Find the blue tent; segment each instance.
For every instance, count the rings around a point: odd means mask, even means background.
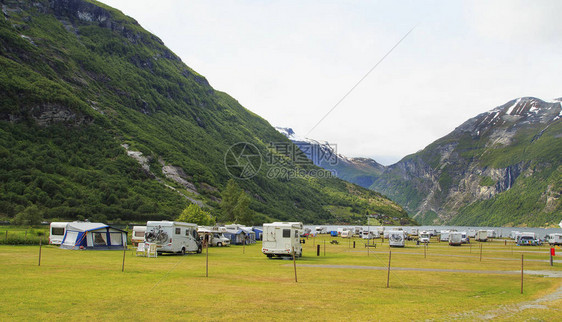
[[[225,232],[223,234],[225,237],[230,239],[231,241],[231,245],[240,245],[244,244],[244,240],[246,244],[251,244],[255,243],[255,235],[256,235],[253,231],[241,228],[240,228],[236,230],[231,230],[229,229]]]
[[[255,239],[258,240],[262,240],[263,229],[261,228],[253,227],[253,231],[255,232]]]
[[[69,249],[123,249],[127,244],[127,232],[109,226],[101,223],[77,222],[72,222],[67,224],[66,230],[60,248]]]

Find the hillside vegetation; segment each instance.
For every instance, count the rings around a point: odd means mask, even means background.
[[[312,164],[295,163],[292,154],[270,148],[272,142],[291,143],[264,120],[248,110],[227,94],[213,89],[205,78],[187,66],[155,36],[147,32],[134,20],[113,9],[94,1],[71,0],[3,1],[3,15],[0,19],[0,174],[0,218],[9,219],[35,204],[47,219],[86,219],[101,221],[139,221],[176,218],[189,203],[195,202],[217,215],[222,191],[231,177],[224,163],[226,153],[235,143],[248,142],[257,148],[262,158],[261,166],[255,176],[236,182],[252,198],[250,207],[256,214],[255,223],[272,220],[301,220],[308,223],[346,222],[355,223],[364,222],[366,213],[380,213],[399,218],[407,218],[407,213],[399,206],[379,194],[325,175],[306,175],[311,171],[322,172]],[[353,210],[342,217],[330,212],[330,206],[348,208]],[[285,169],[274,177],[269,175],[273,166]],[[290,176],[300,170],[304,175]],[[269,159],[282,160],[275,165]]]

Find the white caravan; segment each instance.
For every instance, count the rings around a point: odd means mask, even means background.
[[[146,230],[145,239],[146,243],[155,243],[157,248],[157,253],[179,253],[184,254],[187,252],[195,252],[200,253],[202,248],[200,240],[197,231],[197,225],[195,224],[181,222],[163,221],[148,221]]]
[[[547,242],[551,245],[562,245],[562,234],[560,233],[552,233],[550,234],[545,236],[546,242]]]
[[[467,237],[471,238],[475,238],[476,236],[476,230],[473,229],[469,229],[467,232]]]
[[[430,241],[430,237],[431,237],[430,233],[426,231],[421,231],[423,232],[419,233],[419,237],[418,239],[419,243],[429,243]]]
[[[351,238],[353,235],[353,231],[349,230],[345,230],[341,232],[340,237],[345,238]]]
[[[134,247],[135,246],[138,245],[137,244],[145,242],[145,240],[146,226],[133,226],[131,241]]]
[[[50,225],[50,229],[49,244],[58,245],[62,243],[66,230],[66,229],[68,222],[52,222]]]
[[[462,243],[462,237],[463,233],[461,232],[450,232],[448,237],[448,241],[450,246],[460,246]]]
[[[476,232],[475,240],[478,241],[482,242],[486,242],[488,238],[488,232],[485,230],[480,230]]]
[[[302,257],[302,248],[299,237],[299,233],[303,228],[303,224],[300,222],[275,222],[271,223],[263,224],[262,245],[262,253],[271,258],[275,256],[284,257],[290,256],[294,253],[296,257]]]
[[[496,231],[494,230],[487,230],[487,237],[490,238],[496,238],[497,236]]]
[[[389,244],[390,247],[404,247],[405,245],[405,235],[404,231],[400,230],[394,230],[388,232],[388,236]]]

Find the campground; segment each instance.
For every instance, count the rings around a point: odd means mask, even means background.
[[[376,239],[377,247],[364,248],[364,241],[358,238],[346,239],[325,236],[307,239],[303,247],[304,256],[296,261],[297,283],[292,260],[269,260],[261,252],[261,244],[209,248],[209,274],[206,278],[206,254],[165,255],[155,258],[137,257],[132,247],[125,251],[94,251],[66,250],[53,246],[42,246],[41,251],[41,266],[38,266],[39,246],[0,246],[0,320],[74,320],[86,318],[116,320],[130,319],[141,320],[222,320],[245,319],[281,320],[294,319],[321,320],[451,320],[496,319],[500,320],[531,319],[550,321],[559,319],[562,314],[562,262],[557,255],[553,267],[549,264],[548,246],[532,247],[516,247],[512,242],[496,241],[483,243],[481,262],[479,243],[454,247],[433,240],[424,252],[423,246],[408,241],[405,248],[390,248]],[[524,270],[534,274],[524,274],[524,291],[521,295],[521,254],[524,254]],[[388,276],[389,249],[391,252],[391,270]],[[320,244],[320,257],[315,253]],[[123,256],[126,264],[122,273]],[[330,244],[335,239],[340,244]]]

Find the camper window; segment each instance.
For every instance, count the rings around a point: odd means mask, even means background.
[[[145,236],[145,232],[141,231],[135,231],[135,237],[137,237],[141,238]]]
[[[291,230],[289,229],[283,229],[283,238],[290,238],[291,236]]]
[[[51,231],[51,235],[64,235],[65,231],[65,228],[63,227],[52,227]]]
[[[180,235],[181,233],[181,228],[177,227],[179,228],[175,228],[175,233],[176,235]]]

